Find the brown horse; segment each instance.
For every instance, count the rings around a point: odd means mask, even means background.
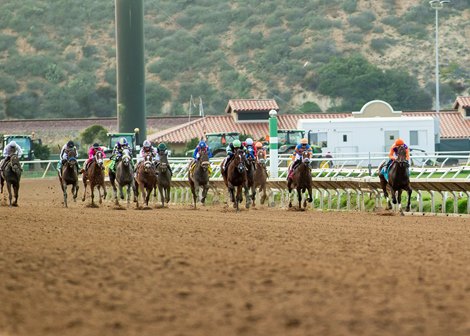
[[[202,187],[202,194],[201,203],[204,205],[207,195],[209,187],[209,170],[210,164],[207,151],[201,151],[199,159],[194,163],[194,168],[190,168],[190,172],[188,176],[193,198],[194,205],[194,209],[196,209],[196,205],[199,198],[199,188]]]
[[[106,198],[107,193],[106,190],[104,178],[104,167],[103,154],[101,151],[97,151],[94,156],[91,162],[88,166],[83,169],[83,175],[84,193],[81,201],[85,201],[86,197],[87,182],[88,180],[90,184],[92,203],[90,204],[95,205],[94,200],[94,189],[96,186],[98,191],[99,197],[99,203],[102,204],[102,198]],[[103,196],[101,193],[101,189],[103,189]]]
[[[412,190],[410,186],[409,171],[409,164],[406,158],[406,148],[403,146],[398,146],[397,151],[397,157],[389,168],[388,177],[388,182],[382,172],[382,165],[379,169],[380,172],[379,177],[382,189],[386,198],[389,210],[392,209],[392,205],[390,201],[387,189],[390,189],[393,204],[398,204],[399,211],[403,214],[401,203],[402,190],[406,190],[408,194],[408,200],[406,210],[408,213],[410,210],[411,198]]]
[[[247,183],[247,176],[246,159],[244,150],[238,149],[236,153],[233,154],[233,158],[229,163],[227,169],[223,173],[224,182],[229,191],[230,200],[234,203],[233,207],[239,212],[239,203],[243,201],[242,191],[243,187],[245,189],[246,207],[248,209],[250,205],[249,194]],[[235,186],[238,189],[235,196]],[[224,162],[221,163],[221,169],[224,164]]]
[[[152,190],[155,186],[157,182],[156,169],[151,154],[144,157],[144,161],[140,162],[137,167],[136,177],[136,181],[137,207],[139,207],[138,199],[139,193],[139,187],[142,191],[142,197],[145,204],[148,208],[149,201],[151,194]]]
[[[263,205],[267,197],[267,193],[266,189],[267,183],[267,178],[268,176],[266,166],[266,154],[264,150],[260,149],[257,153],[256,169],[254,175],[254,187],[257,188],[261,195],[260,203]],[[253,198],[253,205],[255,205],[255,198]]]
[[[172,176],[169,163],[168,158],[166,153],[162,153],[158,155],[160,156],[160,160],[156,168],[157,176],[157,184],[163,208],[166,201],[167,205],[170,201],[171,184],[171,180]]]
[[[12,154],[9,161],[0,175],[0,193],[3,193],[3,188],[5,180],[6,182],[9,195],[9,207],[13,206],[16,207],[17,205],[22,170],[18,156],[16,154]],[[13,197],[11,187],[13,187],[14,196],[15,200],[12,202]],[[6,200],[6,195],[4,195],[4,196]]]
[[[312,193],[312,180],[310,162],[309,154],[305,151],[302,155],[301,161],[299,165],[294,169],[292,176],[288,176],[288,183],[287,183],[289,194],[291,193],[294,188],[296,188],[297,192],[299,208],[301,211],[302,207],[302,196],[307,190],[308,194],[308,199],[304,200],[303,204],[303,208],[306,208],[307,204],[307,200],[310,204],[313,200]],[[291,198],[289,201],[289,208],[293,207]]]
[[[75,203],[78,193],[79,186],[78,183],[78,177],[79,173],[78,170],[77,153],[75,149],[71,149],[66,151],[67,156],[67,160],[64,161],[58,173],[59,181],[63,192],[64,200],[64,206],[68,208],[67,199],[67,186],[72,184],[72,192],[73,200]]]

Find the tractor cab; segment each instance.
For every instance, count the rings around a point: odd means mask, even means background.
[[[220,133],[208,133],[204,136],[206,136],[206,141],[212,152],[215,157],[219,157],[226,156],[226,147],[235,140],[239,140],[240,133],[236,132],[222,132]]]
[[[2,152],[6,145],[12,141],[14,141],[23,149],[23,154],[20,158],[20,160],[30,160],[28,161],[34,160],[34,156],[33,143],[36,142],[40,144],[42,143],[40,139],[33,140],[34,135],[0,135],[1,145]]]

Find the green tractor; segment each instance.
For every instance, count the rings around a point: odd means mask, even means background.
[[[305,137],[305,130],[289,129],[279,129],[278,132],[278,141],[279,145],[278,154],[291,154],[294,152],[295,148],[300,142],[301,139]],[[311,158],[322,158],[322,151],[320,146],[311,145],[313,154]],[[313,168],[317,168],[325,164],[323,161],[313,161]]]
[[[42,144],[41,139],[34,139],[34,134],[32,135],[0,135],[1,150],[3,151],[6,145],[12,141],[14,141],[23,149],[23,154],[19,159],[22,160],[31,161],[35,159],[33,147],[34,143]]]

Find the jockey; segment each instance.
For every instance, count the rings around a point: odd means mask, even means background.
[[[252,139],[248,137],[244,143],[244,144],[246,151],[246,157],[249,158],[256,159],[256,155],[257,153],[256,148]]]
[[[67,161],[69,151],[75,150],[76,153],[78,153],[77,149],[73,141],[71,140],[70,140],[65,144],[64,144],[61,150],[59,157],[59,162],[57,166],[58,171],[60,172],[61,169],[63,164]],[[77,171],[78,169],[78,164],[77,166]]]
[[[3,151],[3,153],[4,159],[1,161],[0,166],[0,171],[3,171],[10,159],[11,155],[15,154],[19,157],[23,156],[23,151],[19,145],[14,141],[12,141],[6,145]]]
[[[261,150],[263,153],[264,159],[266,159],[266,154],[263,148],[263,144],[262,143],[258,141],[258,143],[257,141],[255,145],[256,151],[256,153],[259,153]]]
[[[233,156],[236,150],[241,149],[241,150],[245,150],[244,146],[243,145],[239,139],[235,140],[227,146],[226,150],[227,154],[227,156],[225,160],[225,163],[223,167],[223,169],[225,172],[227,168],[229,163]]]
[[[193,153],[193,160],[194,162],[198,160],[200,156],[200,153],[207,150],[208,156],[210,158],[213,156],[210,148],[206,143],[205,141],[200,141],[196,147]]]
[[[84,168],[85,170],[86,171],[89,165],[92,161],[94,157],[97,152],[102,152],[103,156],[104,159],[106,156],[103,149],[102,149],[98,143],[94,143],[89,149],[88,154],[88,159],[86,160]]]
[[[156,166],[158,167],[159,164],[161,159],[160,156],[161,155],[168,155],[168,149],[165,143],[160,143],[157,147],[157,153],[155,159],[157,162]],[[172,175],[172,171],[170,166],[168,164],[168,168],[169,170],[171,175]]]
[[[145,140],[143,143],[143,146],[141,150],[140,151],[139,156],[140,156],[137,161],[139,163],[144,161],[146,156],[149,155],[151,155],[153,162],[157,158],[158,154],[157,150],[154,148],[149,140]]]
[[[113,149],[113,150],[112,154],[110,158],[111,162],[108,169],[114,172],[115,168],[116,162],[120,160],[123,154],[123,151],[126,149],[130,151],[130,148],[126,138],[122,137],[116,144]],[[131,161],[131,166],[132,164],[132,159]]]
[[[386,169],[390,168],[391,165],[394,160],[396,159],[398,147],[403,145],[406,150],[406,159],[409,163],[410,157],[409,148],[405,143],[403,139],[399,138],[398,138],[391,147],[389,153],[389,159],[385,167]]]
[[[309,158],[312,156],[312,149],[310,145],[308,143],[308,139],[304,138],[302,138],[299,143],[295,148],[295,150],[293,154],[293,158],[294,162],[292,166],[291,171],[295,171],[294,170],[300,163],[302,159],[302,156],[305,151],[307,151]]]

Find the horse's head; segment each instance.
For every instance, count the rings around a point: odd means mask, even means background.
[[[77,153],[74,147],[73,149],[66,150],[67,158],[67,164],[71,167],[73,167],[78,164],[77,159]]]
[[[209,158],[208,159],[208,154],[207,150],[203,150],[205,151],[200,152],[199,160],[198,160],[202,170],[205,172],[207,171],[210,165]]]
[[[401,145],[397,147],[397,153],[396,151],[397,157],[395,163],[399,165],[397,166],[409,167],[409,164],[407,159],[406,158],[406,149],[404,145]]]
[[[302,162],[308,165],[310,162],[310,154],[306,151],[305,150],[302,154]]]
[[[10,164],[12,169],[14,173],[18,174],[21,173],[22,170],[19,158],[17,154],[12,154],[10,157]]]
[[[235,155],[234,161],[237,163],[237,169],[239,173],[243,173],[246,169],[246,157],[245,153],[242,149],[238,149]]]
[[[124,149],[122,155],[121,160],[124,165],[125,166],[129,166],[130,162],[131,162],[131,158],[130,151],[128,149]]]
[[[152,168],[153,170],[154,164],[151,155],[146,155],[145,157],[143,167],[144,165],[144,170],[145,172],[149,172]]]
[[[94,156],[94,159],[96,163],[100,168],[104,168],[103,163],[104,161],[103,156],[103,152],[99,151],[97,151]]]

